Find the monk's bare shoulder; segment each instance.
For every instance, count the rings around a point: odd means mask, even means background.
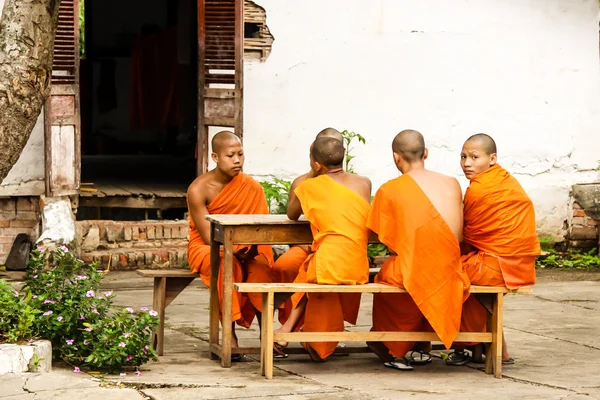
[[[195,202],[202,201],[206,197],[205,195],[209,190],[212,182],[214,178],[213,177],[212,170],[208,172],[199,176],[190,184],[187,191],[188,201],[191,202]]]

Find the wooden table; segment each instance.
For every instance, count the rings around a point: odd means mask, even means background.
[[[297,221],[291,221],[284,215],[236,215],[212,214],[205,217],[211,224],[211,250],[210,254],[211,266],[209,355],[212,360],[220,357],[222,367],[231,367],[232,315],[233,274],[234,245],[285,244],[295,245],[300,244],[310,244],[313,240],[309,222],[304,219]],[[223,273],[224,291],[222,310],[223,321],[221,342],[219,344],[219,312],[218,279],[220,260],[220,245],[224,247],[224,269]],[[235,354],[259,353],[261,348],[245,348],[239,347],[235,349]]]

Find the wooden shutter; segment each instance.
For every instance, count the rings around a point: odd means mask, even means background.
[[[244,0],[198,0],[198,92],[199,103],[198,108],[198,160],[197,173],[201,174],[207,171],[208,163],[208,126],[232,127],[235,134],[243,139],[243,84]]]
[[[54,48],[51,94],[47,101],[44,109],[45,135],[45,165],[46,175],[45,179],[47,196],[55,196],[76,194],[79,190],[81,166],[79,94],[79,0],[62,0],[59,10],[59,17]]]

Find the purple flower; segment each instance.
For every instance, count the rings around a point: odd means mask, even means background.
[[[144,312],[147,312],[149,309],[146,307],[141,307],[140,310]]]
[[[52,312],[54,311],[50,310],[48,311],[44,313],[43,312],[43,316],[48,316],[54,313]]]
[[[32,295],[32,299],[33,297],[34,299],[39,297],[37,296],[39,295]]]
[[[74,367],[74,368],[73,372],[76,373],[80,373],[80,368],[78,367]]]
[[[14,294],[15,297],[19,297],[19,295],[18,291],[15,291]]]
[[[144,346],[143,350],[146,354],[148,350],[148,348],[147,344],[146,346]]]
[[[92,309],[92,312],[99,315],[99,311],[98,313],[97,309],[93,308],[95,309]]]
[[[28,342],[29,344],[30,342],[30,344],[34,342],[34,340],[33,339],[29,339]]]
[[[66,340],[66,344],[69,345],[73,345],[74,341],[73,339],[68,339],[70,340]]]
[[[121,378],[122,377],[126,376],[126,373],[120,373]]]
[[[150,310],[149,314],[152,316],[158,316],[158,312],[154,310]]]
[[[90,291],[86,292],[86,297],[90,298],[95,296],[95,292],[92,290],[88,290]]]
[[[132,333],[125,333],[124,336],[125,338],[129,338],[131,334]]]
[[[134,358],[132,356],[127,356],[126,361],[130,361]]]
[[[47,283],[46,286],[49,287],[53,285],[51,283]]]
[[[78,275],[77,277],[76,275],[75,281],[84,280],[85,280],[89,278],[85,275]]]
[[[108,291],[103,293],[106,297],[111,296],[113,292],[112,291]]]
[[[47,299],[43,301],[43,304],[55,304],[55,301]]]
[[[126,347],[126,343],[122,342],[120,342],[118,346],[120,347],[124,347],[122,348]]]
[[[139,377],[142,375],[140,371],[135,371],[136,375]]]
[[[40,246],[36,248],[38,249],[37,250],[41,252],[44,252],[46,250],[46,246]]]
[[[83,314],[80,314],[79,320],[85,320],[85,318]]]
[[[38,276],[39,275],[35,275],[34,274],[33,279],[36,279]]]
[[[93,328],[91,327],[87,327],[89,328],[85,328],[84,330],[89,332],[93,331]]]
[[[127,307],[126,310],[130,313],[134,313],[134,309],[130,307]]]
[[[83,344],[86,345],[90,344],[88,343],[90,342],[86,339],[87,340],[84,340]]]
[[[58,249],[62,250],[64,252],[68,252],[69,250],[66,246],[62,245],[63,246],[59,246]]]
[[[58,322],[62,322],[64,318],[62,316],[58,316],[57,319]]]

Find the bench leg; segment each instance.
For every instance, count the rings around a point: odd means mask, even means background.
[[[496,300],[494,304],[492,320],[492,328],[493,338],[492,349],[494,376],[497,378],[502,378],[502,352],[503,330],[503,303],[504,297],[502,293],[498,293],[496,296]]]
[[[231,362],[232,328],[232,309],[233,287],[233,257],[232,232],[232,228],[225,228],[224,241],[223,245],[224,249],[223,286],[222,325],[221,366],[225,368],[231,368]]]
[[[266,356],[266,346],[268,326],[267,314],[266,310],[268,309],[268,293],[262,293],[262,309],[263,311],[261,315],[261,331],[260,335],[261,339],[260,344],[261,348],[260,353],[260,361],[261,375],[265,377],[266,370],[265,366]]]
[[[492,353],[493,343],[485,343],[486,356],[485,373],[488,374],[493,374],[493,358]],[[486,329],[488,333],[493,333],[493,322],[492,313],[488,312],[487,315],[486,325]],[[493,305],[496,301],[492,301],[492,311],[493,313]]]
[[[209,322],[210,326],[209,337],[209,358],[215,360],[219,358],[221,354],[216,354],[213,349],[213,345],[219,345],[219,321],[220,305],[218,293],[218,277],[220,264],[219,243],[214,241],[211,242],[210,257],[210,317]],[[211,223],[211,230],[215,225]],[[214,236],[211,232],[211,237],[215,237]]]
[[[264,359],[265,377],[270,380],[273,376],[273,366],[274,322],[274,292],[266,293],[267,297],[267,308],[264,307],[264,299],[263,302],[263,325],[263,335],[261,342],[261,347],[263,346],[262,343],[264,343]]]
[[[154,277],[153,304],[153,309],[158,312],[159,324],[157,331],[152,334],[152,344],[158,355],[162,357],[164,346],[164,333],[165,311],[166,306],[165,302],[166,298],[166,284],[167,278],[163,277]]]

